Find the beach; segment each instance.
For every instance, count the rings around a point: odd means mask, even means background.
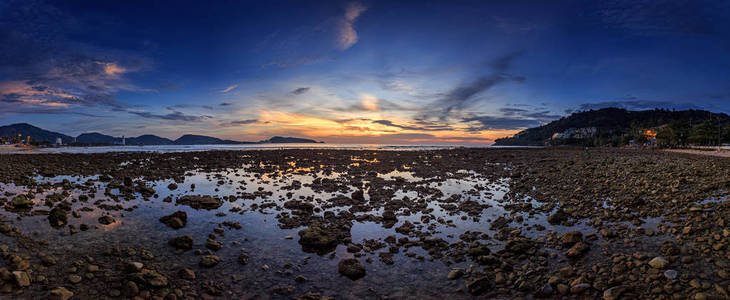
[[[431,299],[511,298],[648,299],[726,298],[730,282],[730,231],[726,228],[730,211],[730,160],[720,157],[643,150],[548,148],[540,149],[445,149],[401,151],[308,149],[183,152],[126,152],[71,154],[0,154],[0,236],[4,297],[35,299],[71,293],[80,298],[128,297],[178,299],[222,298],[227,299],[363,299],[408,298]]]

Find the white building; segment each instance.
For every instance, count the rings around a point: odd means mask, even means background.
[[[63,143],[61,138],[59,137],[57,137],[56,140],[56,145],[62,145]]]

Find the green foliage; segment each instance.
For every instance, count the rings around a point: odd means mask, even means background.
[[[647,142],[646,130],[651,129],[657,132],[656,142],[658,146],[669,147],[679,147],[691,144],[700,145],[717,145],[720,132],[722,144],[730,142],[730,117],[726,114],[697,110],[672,111],[659,109],[642,111],[631,111],[615,108],[599,109],[576,113],[536,128],[527,129],[512,137],[495,140],[497,145],[569,145],[592,146],[618,146],[627,145],[631,143],[640,144]],[[590,128],[594,127],[598,130],[594,136],[582,139],[551,139],[553,134],[564,132],[572,128]],[[722,126],[722,130],[718,132],[718,123]]]

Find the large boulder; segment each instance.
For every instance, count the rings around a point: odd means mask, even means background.
[[[54,207],[49,213],[48,218],[49,223],[52,227],[57,228],[61,227],[67,224],[68,220],[68,211],[62,208],[58,207]]]
[[[339,273],[347,277],[352,280],[356,280],[365,276],[366,274],[366,270],[362,264],[356,259],[352,258],[342,259],[338,265],[338,269]]]
[[[186,195],[176,200],[176,204],[186,205],[191,207],[195,209],[202,209],[211,210],[219,208],[224,203],[220,199],[209,196],[190,195]]]
[[[551,225],[561,225],[569,219],[569,215],[562,209],[558,209],[556,212],[548,217],[547,220]]]
[[[29,208],[33,206],[33,203],[27,196],[23,195],[18,195],[13,198],[10,203],[13,209],[20,209]]]
[[[184,235],[172,239],[168,241],[169,245],[181,250],[187,250],[192,249],[193,243],[193,239],[192,235]]]
[[[168,279],[163,275],[153,270],[147,269],[143,269],[141,272],[133,273],[128,275],[128,279],[143,285],[152,287],[156,288],[160,288],[168,285]]]
[[[176,229],[182,228],[186,226],[187,220],[187,214],[183,211],[178,211],[170,215],[161,217],[159,220],[166,225],[171,228]]]
[[[329,252],[335,249],[339,241],[336,233],[318,226],[313,226],[302,230],[298,233],[300,237],[299,242],[302,246],[305,252],[314,252],[321,254]]]
[[[466,286],[468,291],[473,295],[480,295],[485,293],[494,287],[494,282],[486,276],[478,277],[466,281]]]

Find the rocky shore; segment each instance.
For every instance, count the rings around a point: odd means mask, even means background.
[[[0,155],[0,298],[99,299],[135,298],[140,299],[269,299],[444,298],[689,299],[727,299],[730,291],[730,162],[727,158],[655,151],[589,149],[465,149],[420,151],[312,150],[219,151],[172,153],[141,153]]]

